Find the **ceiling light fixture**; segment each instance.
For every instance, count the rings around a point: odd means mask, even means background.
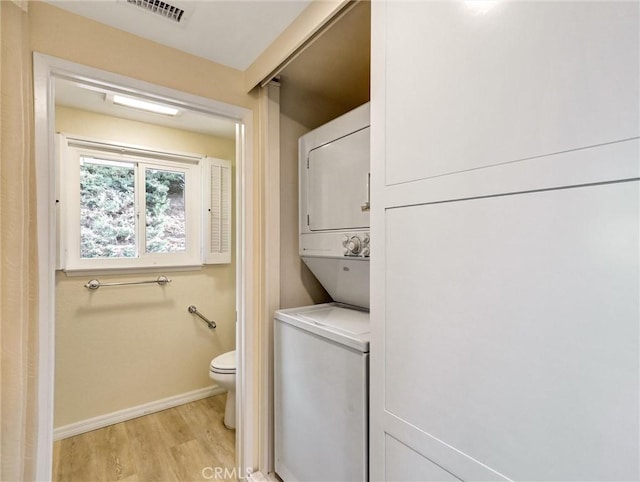
[[[468,10],[472,12],[475,15],[484,15],[494,8],[498,4],[498,0],[465,0],[464,3]]]
[[[179,113],[179,109],[172,107],[141,100],[139,99],[113,94],[113,103],[124,106],[147,111],[165,115],[175,116]]]

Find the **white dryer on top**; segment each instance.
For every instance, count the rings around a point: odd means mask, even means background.
[[[369,185],[370,146],[369,107],[367,103],[308,133],[299,139],[300,247],[300,256],[332,297],[336,301],[360,307],[369,308],[369,257],[371,253],[369,210],[370,206]]]

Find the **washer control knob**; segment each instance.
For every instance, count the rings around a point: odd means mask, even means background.
[[[370,256],[370,248],[367,246],[363,248],[362,253],[363,256],[368,257]]]
[[[342,246],[345,247],[347,247],[347,243],[349,242],[349,237],[348,235],[344,235],[342,242]]]
[[[370,238],[369,233],[366,233],[363,237],[363,241],[365,245],[368,245],[370,241]]]
[[[357,236],[354,236],[350,237],[346,247],[350,254],[355,255],[360,254],[360,253],[362,249],[362,240]]]

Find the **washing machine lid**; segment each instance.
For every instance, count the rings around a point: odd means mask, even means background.
[[[289,324],[339,343],[365,353],[369,352],[370,328],[370,317],[369,312],[335,303],[323,304],[275,311],[275,319]]]
[[[234,350],[218,356],[213,359],[210,365],[210,369],[213,371],[222,372],[235,372],[236,368],[236,354],[235,350]]]

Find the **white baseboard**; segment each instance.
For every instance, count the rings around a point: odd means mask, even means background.
[[[54,429],[53,434],[54,441],[62,439],[108,426],[114,424],[146,415],[219,394],[224,393],[226,390],[214,384],[213,386],[162,399],[137,406],[102,415],[59,427]]]

